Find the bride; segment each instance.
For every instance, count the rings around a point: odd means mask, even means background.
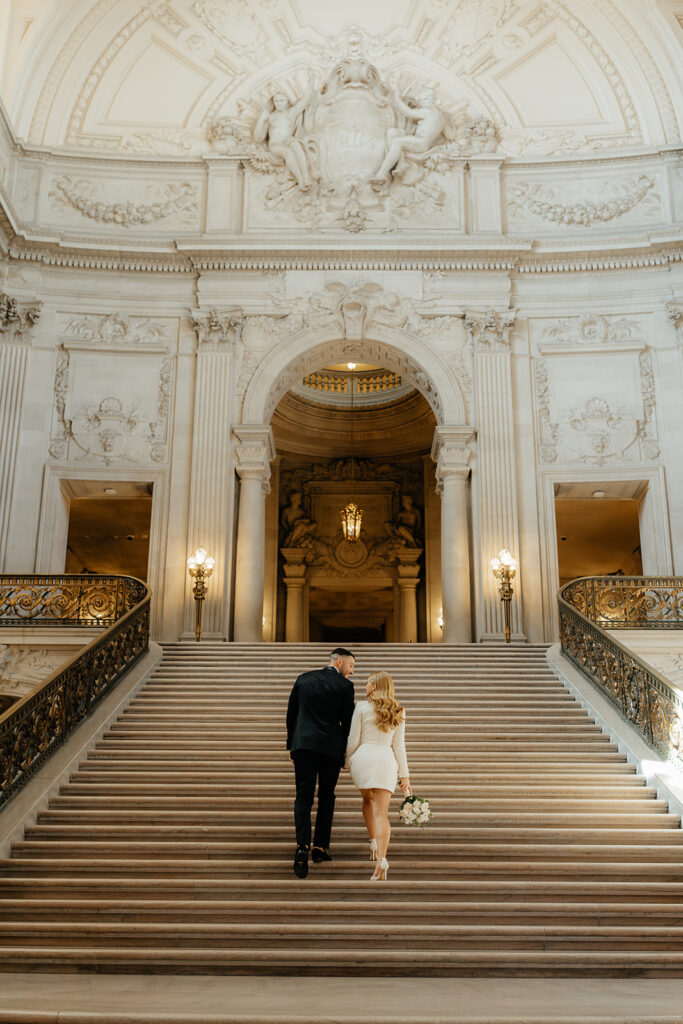
[[[405,746],[405,716],[403,707],[395,700],[393,680],[389,673],[380,671],[369,675],[366,687],[367,700],[361,701],[356,705],[351,723],[346,752],[346,766],[350,768],[352,781],[361,792],[363,800],[363,814],[370,839],[371,860],[379,859],[371,880],[386,880],[389,865],[386,857],[391,831],[388,814],[391,797],[395,789],[398,774],[403,794],[410,795],[411,791]]]

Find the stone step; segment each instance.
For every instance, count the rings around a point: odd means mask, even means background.
[[[555,951],[594,950],[683,952],[683,927],[671,925],[630,925],[583,926],[539,924],[471,924],[394,922],[389,929],[385,924],[282,922],[257,923],[199,924],[70,922],[66,925],[44,922],[5,921],[0,936],[0,955],[15,943],[57,951],[64,946],[104,951],[124,945],[128,948],[147,947],[152,943],[158,950],[223,950],[228,954],[234,950],[259,949],[303,943],[309,946],[321,945],[326,952],[374,948],[380,942],[384,950],[398,950],[417,943],[422,950],[445,951],[497,950],[501,948]]]
[[[279,901],[275,906],[267,899],[186,900],[120,899],[19,899],[4,899],[0,905],[0,920],[55,921],[87,920],[133,922],[178,922],[182,924],[196,919],[208,923],[242,922],[301,919],[309,921],[318,919],[320,905],[318,901],[299,898]],[[641,925],[683,927],[683,906],[679,903],[663,903],[602,902],[597,906],[592,902],[542,902],[429,900],[429,922],[447,922],[455,924],[544,924],[551,923],[595,926],[624,925]],[[357,898],[325,903],[325,923],[356,921],[365,914],[376,923],[414,920],[421,924],[425,917],[424,904],[408,900],[369,898],[361,893]]]
[[[570,846],[619,846],[623,849],[632,846],[650,849],[656,857],[660,847],[680,849],[683,844],[683,831],[674,827],[666,830],[647,828],[560,828],[527,827],[522,823],[512,827],[449,828],[444,826],[415,834],[411,829],[393,830],[392,847],[403,842],[426,842],[432,850],[448,844],[466,844],[464,848],[472,848],[479,844],[489,844],[496,848],[502,845],[511,856],[519,845],[543,844],[552,847],[554,843],[563,850]],[[91,824],[58,824],[28,825],[24,833],[27,838],[84,839],[91,837],[94,842],[111,838],[132,841],[148,835],[152,841],[177,843],[198,835],[194,824]],[[206,824],[201,827],[200,840],[210,842],[239,842],[252,850],[253,842],[235,836],[235,828]],[[367,850],[365,840],[353,825],[340,825],[334,832],[334,850],[346,845],[354,846],[356,850]],[[280,825],[267,834],[272,838],[261,841],[259,848],[272,846],[292,852],[291,828]]]
[[[105,970],[114,972],[147,971],[192,974],[216,973],[237,974],[247,971],[254,974],[338,975],[367,975],[367,950],[326,950],[315,944],[309,946],[297,944],[295,949],[267,948],[253,950],[238,948],[219,950],[189,949],[165,950],[154,947],[93,949],[66,946],[58,949],[20,946],[0,951],[0,971],[14,971],[18,968],[51,971]],[[536,949],[493,951],[391,950],[375,949],[372,959],[373,974],[385,976],[418,975],[423,976],[520,975],[547,975],[636,974],[645,977],[678,976],[683,968],[683,952],[650,951],[642,952],[593,950],[588,959],[585,951],[556,951]]]
[[[292,857],[292,842],[261,842],[256,855],[252,843],[244,841],[201,841],[183,842],[170,835],[165,842],[154,839],[141,840],[130,837],[102,840],[53,839],[47,842],[29,838],[12,844],[12,859],[40,857],[118,859],[122,854],[131,859],[154,857],[171,860],[203,859],[209,861],[224,859],[229,856],[254,857],[269,860]],[[616,862],[657,863],[670,862],[683,865],[680,845],[661,846],[655,850],[649,845],[618,845],[604,844],[573,844],[571,851],[572,859],[583,862],[602,861]],[[501,854],[501,844],[437,842],[428,840],[429,859],[498,860]],[[539,843],[535,844],[516,843],[505,850],[508,860],[545,860],[555,862],[567,859],[568,851],[564,844]],[[416,858],[420,853],[415,840],[393,836],[391,846],[392,860]],[[335,842],[334,851],[335,861],[359,863],[370,858],[359,856],[358,842]]]
[[[66,876],[77,881],[89,878],[115,878],[118,872],[124,872],[127,878],[147,878],[234,880],[263,874],[272,879],[291,874],[291,856],[270,859],[260,856],[237,854],[232,857],[184,860],[179,856],[172,860],[133,858],[127,857],[124,850],[121,856],[108,858],[100,855],[95,863],[82,858],[50,856],[48,865],[43,858],[26,856],[0,859],[0,876],[7,878],[32,877],[36,880],[47,867],[51,879]],[[659,863],[596,861],[587,862],[572,860],[539,862],[507,859],[482,861],[473,858],[443,859],[396,855],[392,853],[394,872],[401,878],[410,878],[418,874],[423,878],[439,877],[442,873],[457,874],[458,880],[522,880],[528,878],[554,880],[604,879],[608,881],[668,881],[681,883],[681,893],[683,897],[683,862]],[[358,858],[337,857],[325,869],[326,880],[351,878],[360,881],[372,874]]]

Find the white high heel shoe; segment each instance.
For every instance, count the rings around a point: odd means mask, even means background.
[[[369,840],[370,854],[370,858],[372,862],[376,861],[377,857],[377,840],[373,838]]]
[[[378,873],[373,873],[370,879],[375,881],[382,880],[386,880],[388,875],[389,864],[386,858],[382,858],[379,864],[379,869]]]

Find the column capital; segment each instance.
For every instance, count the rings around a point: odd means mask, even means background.
[[[0,292],[0,341],[13,341],[29,343],[31,330],[40,317],[42,303],[37,301],[28,302],[20,301],[4,292]]]
[[[455,426],[438,426],[435,430],[431,453],[431,458],[436,464],[437,493],[442,493],[443,480],[448,476],[457,476],[467,479],[470,471],[469,464],[472,453],[472,445],[475,439],[475,432],[469,425],[457,425]]]
[[[197,309],[191,310],[190,315],[197,337],[197,351],[230,351],[234,344],[240,340],[244,322],[244,315],[242,309],[236,308],[224,311],[212,309],[207,312]]]
[[[234,452],[237,473],[241,480],[250,479],[259,479],[266,494],[270,489],[270,463],[275,457],[275,446],[271,426],[242,424],[233,428],[233,434],[235,439]]]
[[[517,316],[517,309],[499,310],[489,309],[485,311],[465,311],[464,318],[464,326],[474,345],[475,351],[508,351],[510,343],[510,332]]]
[[[668,317],[677,331],[679,343],[683,347],[683,303],[679,302],[667,302],[666,307]]]

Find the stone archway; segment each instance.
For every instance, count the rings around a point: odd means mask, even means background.
[[[236,469],[241,481],[236,560],[234,639],[258,642],[262,637],[264,503],[274,450],[270,421],[279,399],[307,374],[330,362],[354,360],[376,362],[414,384],[432,408],[437,424],[432,451],[442,503],[441,515],[444,640],[466,642],[471,639],[469,586],[468,477],[473,432],[468,423],[467,387],[462,388],[458,368],[468,373],[461,356],[459,363],[447,357],[449,348],[458,349],[457,341],[448,346],[449,332],[462,342],[463,329],[461,317],[422,317],[415,312],[411,300],[377,299],[370,314],[362,303],[353,298],[340,305],[327,323],[301,327],[281,338],[274,347],[268,344],[267,358],[260,360],[246,384],[242,406],[242,423],[234,427]],[[248,352],[267,347],[258,332],[273,326],[262,316],[246,324],[242,342]],[[386,322],[388,315],[411,327]],[[441,344],[433,344],[436,333]]]

